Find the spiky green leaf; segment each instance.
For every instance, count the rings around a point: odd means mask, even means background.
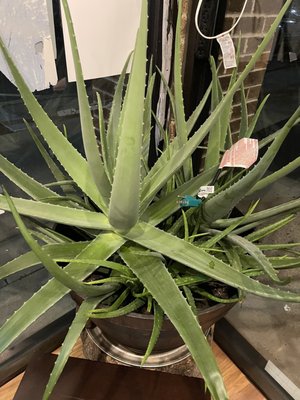
[[[163,324],[164,316],[164,312],[160,306],[155,302],[154,303],[154,315],[153,326],[151,336],[144,356],[141,365],[144,365],[151,354],[159,338],[160,332]]]
[[[300,302],[300,295],[270,287],[247,277],[240,272],[234,269],[215,257],[209,254],[203,249],[145,223],[140,223],[125,235],[127,238],[144,247],[160,253],[171,259],[189,267],[212,278],[225,283],[231,286],[263,297],[272,298],[283,301],[289,301]]]
[[[104,214],[85,210],[75,209],[58,205],[48,204],[31,200],[20,199],[12,197],[14,203],[18,212],[22,215],[64,224],[74,226],[86,228],[107,230],[112,229],[107,218]],[[0,195],[0,208],[8,211],[10,210],[5,196]]]
[[[36,200],[40,200],[44,198],[51,197],[59,197],[59,195],[38,182],[29,176],[1,155],[0,156],[0,171],[3,173],[22,190],[31,197]]]
[[[281,168],[275,172],[265,177],[255,184],[253,188],[249,191],[249,195],[261,190],[277,181],[278,180],[288,175],[295,170],[300,167],[300,157],[297,157],[297,158]]]
[[[171,321],[185,342],[204,378],[207,385],[215,400],[222,400],[227,399],[226,391],[223,384],[222,378],[216,363],[212,355],[212,351],[202,330],[197,320],[190,307],[187,303],[164,264],[156,257],[147,256],[143,258],[140,253],[135,254],[133,247],[123,247],[121,251],[122,258],[142,282],[146,288],[164,311]]]
[[[107,145],[111,156],[109,160],[111,169],[114,170],[118,147],[120,130],[118,128],[120,123],[121,109],[122,111],[123,95],[126,75],[130,61],[132,57],[132,52],[128,57],[123,68],[116,87],[114,96],[110,112],[109,120],[107,130]]]
[[[151,223],[151,224],[156,225],[168,217],[175,212],[180,208],[178,201],[180,196],[189,195],[193,196],[197,194],[199,190],[200,186],[208,184],[213,178],[218,167],[216,166],[200,174],[193,178],[162,198],[155,202],[148,208],[145,211],[142,215],[142,219]]]
[[[265,105],[269,97],[269,95],[267,95],[261,102],[255,113],[255,114],[252,118],[246,133],[244,137],[249,138],[251,137],[253,133],[256,126],[258,120]]]
[[[0,48],[9,67],[16,84],[24,102],[35,123],[46,141],[60,163],[69,175],[77,184],[90,199],[102,209],[106,210],[105,202],[98,191],[86,161],[59,130],[48,116],[32,94],[14,63],[1,38],[0,39]]]
[[[246,96],[244,84],[242,84],[241,87],[241,118],[240,127],[239,138],[245,138],[248,132],[248,109]]]
[[[18,336],[40,316],[61,299],[65,295],[70,291],[55,279],[51,279],[13,314],[0,329],[0,353],[6,349]],[[106,233],[100,235],[86,247],[83,250],[77,257],[78,259],[83,258],[92,258],[107,259],[114,253],[124,244],[124,240],[117,235],[110,233]],[[96,270],[97,266],[93,265],[89,265],[79,268],[77,263],[71,263],[65,267],[65,271],[78,280],[83,280]],[[112,285],[106,285],[107,289],[107,293],[112,292]],[[28,318],[23,318],[25,314]]]
[[[129,230],[138,221],[139,211],[140,181],[141,177],[140,166],[142,143],[144,104],[146,69],[147,29],[147,1],[143,0],[142,4],[141,21],[137,37],[131,72],[121,117],[120,134],[120,138],[110,202],[109,209],[109,220],[112,226],[121,231]]]
[[[84,300],[80,306],[65,338],[51,374],[44,393],[42,400],[48,400],[67,362],[73,347],[78,339],[88,320],[89,319],[88,312],[95,307],[110,295],[104,295],[104,296],[96,298]]]
[[[277,136],[265,154],[255,167],[237,182],[227,189],[222,191],[210,198],[203,204],[202,213],[204,220],[209,223],[223,217],[229,213],[232,209],[248,192],[251,187],[254,186],[265,173],[275,157],[281,146],[284,140],[287,136],[295,121],[300,117],[300,107],[299,107],[285,125],[282,129],[280,135]]]
[[[288,0],[283,7],[274,21],[265,37],[260,45],[243,71],[232,86],[216,109],[187,143],[175,154],[171,160],[168,159],[168,155],[165,153],[160,157],[143,182],[141,196],[141,200],[142,206],[149,205],[155,195],[178,169],[182,166],[186,159],[192,154],[214,124],[220,116],[232,101],[233,96],[254,66],[257,61],[270,41],[277,27],[286,11],[291,3],[291,0]],[[171,146],[179,146],[175,139]]]
[[[22,271],[39,264],[40,261],[34,252],[30,251],[6,263],[0,267],[0,280],[6,278],[11,275],[18,272]],[[43,247],[44,251],[53,259],[58,260],[65,258],[75,258],[90,242],[73,242],[75,243],[57,244],[50,244]]]
[[[288,213],[289,215],[296,212],[300,210],[300,199],[296,199],[267,209],[259,212],[254,213],[247,218],[243,221],[242,225],[249,225],[256,222],[263,221],[267,220],[267,219],[284,215]],[[240,218],[240,217],[236,218],[232,218],[220,219],[216,221],[211,226],[218,229],[229,226]]]
[[[220,116],[211,128],[208,138],[207,146],[207,150],[205,156],[205,164],[204,166],[205,170],[219,163],[220,154],[221,146],[221,121]],[[220,92],[219,83],[217,75],[217,71],[215,61],[213,57],[211,57],[210,60],[212,75],[212,84],[211,107],[212,114],[222,100],[222,92]]]
[[[100,195],[104,202],[106,211],[106,204],[107,206],[111,187],[103,164],[100,155],[95,132],[94,125],[84,81],[80,60],[74,29],[67,0],[62,0],[63,7],[66,19],[70,42],[76,78],[76,82],[80,115],[80,120],[83,143],[86,157],[88,162],[90,173],[92,176],[96,185]]]
[[[59,183],[58,182],[64,182],[66,181],[66,177],[50,156],[48,152],[45,147],[39,139],[37,135],[32,128],[29,123],[25,120],[24,119],[25,126],[26,124],[27,129],[41,154],[49,168],[49,169],[56,180],[59,187]],[[75,191],[72,185],[67,183],[62,185],[61,186],[62,190],[66,193],[74,193]]]
[[[36,255],[43,265],[54,278],[68,288],[76,292],[86,296],[99,296],[103,294],[107,293],[107,287],[89,287],[82,283],[77,280],[70,275],[53,260],[42,248],[37,241],[35,241],[22,220],[13,202],[7,193],[5,191],[6,199],[11,211],[17,225],[23,237],[28,245]],[[112,286],[111,291],[114,290]]]

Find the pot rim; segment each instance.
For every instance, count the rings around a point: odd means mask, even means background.
[[[226,306],[230,308],[234,305],[238,303],[238,302],[234,303],[221,303],[213,305],[203,309],[197,309],[198,311],[198,315],[205,315],[218,310],[222,308],[226,308]],[[144,314],[136,312],[132,312],[124,316],[133,318],[142,319],[152,320],[154,319],[154,315],[152,314]],[[169,319],[165,314],[165,319],[169,320]]]

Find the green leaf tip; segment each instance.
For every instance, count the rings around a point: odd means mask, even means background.
[[[119,144],[114,175],[110,202],[109,207],[109,221],[114,228],[120,231],[127,231],[137,223],[139,215],[139,206],[141,171],[141,161],[142,147],[145,87],[146,81],[146,63],[147,41],[147,0],[142,0],[141,21],[137,36],[130,77],[119,124]]]

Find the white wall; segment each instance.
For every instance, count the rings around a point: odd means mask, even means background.
[[[85,79],[97,78],[116,75],[120,73],[129,54],[134,47],[136,34],[139,24],[141,5],[141,0],[69,0],[69,4],[75,29]],[[0,35],[21,72],[32,91],[45,89],[57,83],[57,76],[55,64],[56,51],[55,44],[52,5],[52,0],[0,0]],[[75,76],[67,30],[65,21],[63,21],[68,74],[69,81],[75,81]],[[8,67],[0,53],[0,70],[13,82]]]
[[[136,34],[139,24],[141,5],[141,0],[86,0],[82,1],[74,0],[69,0],[69,4],[75,31],[85,79],[90,79],[121,74],[120,73],[129,54],[134,47]],[[68,75],[69,81],[75,80],[75,76],[67,30],[65,20],[64,23],[64,34],[67,62]]]

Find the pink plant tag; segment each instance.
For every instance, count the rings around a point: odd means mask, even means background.
[[[258,139],[253,139],[243,138],[237,142],[228,150],[224,154],[219,168],[221,169],[225,167],[238,167],[246,169],[250,168],[256,161],[258,157]]]

